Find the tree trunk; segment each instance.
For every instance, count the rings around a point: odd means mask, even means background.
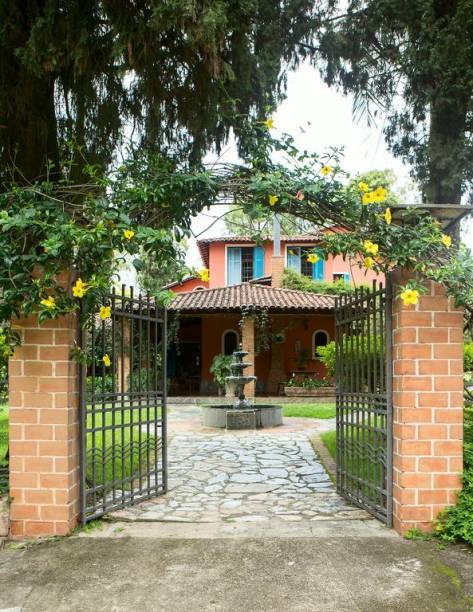
[[[447,99],[440,97],[431,104],[431,118],[428,150],[429,164],[429,178],[425,190],[425,195],[428,203],[439,204],[460,204],[462,189],[462,168],[464,167],[466,116],[466,103],[461,99],[451,97]]]

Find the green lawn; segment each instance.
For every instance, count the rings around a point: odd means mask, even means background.
[[[132,477],[136,479],[147,472],[149,465],[152,469],[155,459],[155,449],[160,456],[160,441],[155,439],[153,432],[153,424],[149,426],[150,433],[148,441],[146,425],[140,430],[135,424],[131,425],[131,418],[136,423],[139,415],[136,409],[122,411],[118,409],[113,412],[108,410],[103,414],[95,413],[95,423],[91,414],[87,415],[87,428],[99,429],[95,433],[87,432],[87,480],[90,485],[95,484],[95,486],[121,479],[125,481],[123,488],[130,489]],[[143,408],[141,412],[141,420],[153,420],[155,409],[150,409],[149,413]],[[106,429],[114,425],[117,430]]]
[[[287,417],[300,417],[324,419],[335,418],[336,414],[335,403],[314,403],[312,404],[287,404],[283,405],[283,415]]]
[[[329,452],[333,459],[336,459],[336,432],[334,429],[333,431],[329,431],[321,434],[321,439],[324,444]]]

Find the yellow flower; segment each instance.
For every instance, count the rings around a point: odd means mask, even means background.
[[[110,306],[101,306],[99,312],[99,317],[103,320],[109,319],[111,315],[111,310]]]
[[[72,289],[73,295],[74,297],[81,298],[83,297],[88,289],[87,285],[80,279],[82,278],[78,278],[75,284]]]
[[[314,253],[310,253],[307,257],[307,262],[311,263],[312,264],[316,264],[319,259],[318,255]]]
[[[279,200],[278,196],[274,195],[269,195],[268,199],[269,203],[270,206],[274,206],[278,201]]]
[[[414,305],[418,303],[419,292],[416,290],[410,289],[406,289],[406,290],[402,292],[400,296],[403,301],[403,304],[407,306],[408,305]]]
[[[45,308],[52,309],[56,307],[55,298],[51,296],[49,296],[46,298],[41,300],[41,306],[42,304]]]
[[[363,205],[367,205],[374,202],[373,196],[373,192],[364,192],[362,196],[362,203]]]
[[[371,269],[373,266],[374,261],[372,257],[368,256],[367,255],[364,259],[364,265],[367,269]]]
[[[382,202],[386,200],[387,194],[387,190],[383,187],[378,187],[374,192],[373,202]]]
[[[111,363],[111,361],[110,357],[107,352],[103,357],[102,360],[105,367],[110,367]]]
[[[200,280],[204,282],[208,282],[209,280],[209,271],[207,268],[203,268],[198,272]]]
[[[130,229],[126,229],[125,231],[124,229],[123,235],[125,239],[130,240],[134,237],[135,233],[134,231]]]
[[[358,183],[358,187],[360,191],[364,193],[369,191],[369,186],[366,182],[362,181]]]
[[[378,253],[379,249],[379,245],[368,240],[364,240],[363,246],[365,250],[368,254],[376,256]]]
[[[267,129],[271,129],[274,128],[274,120],[271,118],[269,118],[264,121],[264,124]]]
[[[384,217],[387,224],[390,225],[392,221],[392,215],[389,207],[386,209]]]
[[[442,234],[442,242],[446,248],[450,248],[452,243],[452,240],[450,236],[445,234]]]
[[[330,165],[324,165],[321,169],[321,174],[322,172],[323,176],[327,176],[332,173],[333,169]]]

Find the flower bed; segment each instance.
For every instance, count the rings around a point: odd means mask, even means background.
[[[314,388],[310,388],[302,386],[289,386],[285,385],[285,395],[289,397],[314,397],[335,398],[335,386],[330,386]]]

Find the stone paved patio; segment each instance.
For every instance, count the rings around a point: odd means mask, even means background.
[[[317,458],[306,434],[292,430],[286,418],[287,433],[282,433],[281,428],[261,432],[217,433],[187,432],[171,434],[168,454],[169,468],[169,492],[165,496],[143,502],[139,505],[115,512],[111,516],[116,520],[181,522],[240,522],[324,520],[345,519],[370,519],[370,515],[349,505],[338,495],[332,482]],[[191,415],[195,416],[195,408],[176,411],[170,422],[171,431],[182,431],[182,421]],[[317,423],[312,421],[310,432],[316,429]],[[328,428],[325,422],[321,427]]]

